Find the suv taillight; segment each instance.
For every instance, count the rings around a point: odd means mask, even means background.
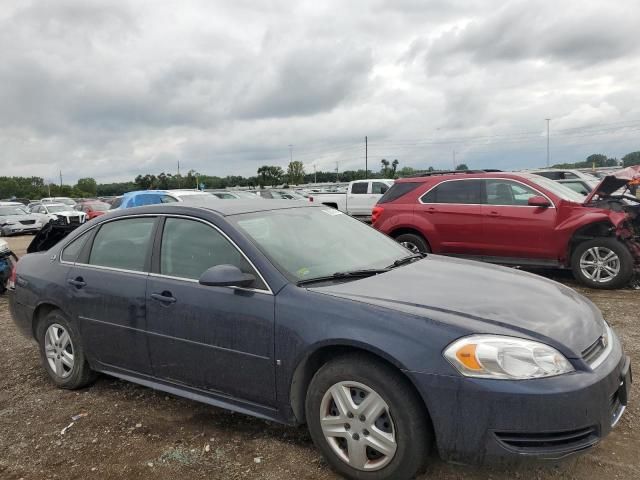
[[[308,197],[310,202],[314,202],[314,200],[313,196],[310,196]]]
[[[377,205],[373,207],[372,212],[371,218],[372,224],[376,222],[384,210],[384,207]]]

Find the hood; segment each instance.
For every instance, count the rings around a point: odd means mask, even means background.
[[[431,254],[423,260],[369,278],[310,289],[316,292],[401,311],[464,328],[471,333],[494,333],[531,338],[552,345],[569,357],[578,357],[603,334],[604,326],[601,313],[592,303],[571,289],[551,280],[514,269]]]
[[[585,199],[584,204],[590,203],[593,199],[595,195],[604,196],[608,196],[631,182],[640,183],[640,165],[635,165],[619,170],[603,178],[600,182]]]

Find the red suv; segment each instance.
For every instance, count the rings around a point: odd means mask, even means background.
[[[435,173],[397,180],[372,211],[372,223],[375,228],[393,237],[412,251],[460,256],[508,265],[571,268],[577,280],[593,288],[618,288],[627,284],[640,268],[640,207],[638,199],[628,193],[640,176],[640,166],[622,170],[614,176],[607,176],[588,198],[546,177],[525,173],[502,173],[483,171]]]

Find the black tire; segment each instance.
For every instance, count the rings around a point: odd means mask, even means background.
[[[427,241],[422,237],[416,234],[406,233],[408,234],[402,234],[394,238],[397,242],[402,244],[410,250],[415,251],[408,245],[412,245],[416,247],[418,251],[413,253],[431,253],[431,250]]]
[[[58,387],[66,389],[80,389],[92,383],[98,374],[91,370],[85,356],[83,347],[80,336],[77,331],[60,310],[53,310],[44,317],[38,324],[36,330],[36,337],[38,341],[41,359],[43,366],[52,380]],[[63,328],[67,332],[71,341],[71,352],[73,355],[73,365],[64,376],[57,374],[50,364],[46,353],[45,336],[52,325],[57,325]]]
[[[347,478],[358,480],[384,480],[388,479],[401,480],[413,478],[423,467],[430,450],[433,436],[431,432],[430,421],[424,405],[406,379],[396,370],[365,355],[355,354],[341,357],[322,366],[314,376],[309,386],[305,403],[307,424],[313,441],[335,471]],[[356,382],[369,388],[387,403],[389,416],[382,415],[377,421],[388,419],[391,426],[397,447],[394,454],[388,456],[388,463],[377,470],[367,471],[352,467],[336,453],[325,437],[322,428],[320,418],[323,406],[323,399],[331,387],[340,382]],[[362,429],[364,425],[352,417],[353,427],[349,424],[349,432],[350,440],[367,442],[365,435],[374,435]],[[366,450],[367,462],[371,460],[371,452]],[[339,441],[346,445],[347,440],[339,439],[335,443]],[[356,439],[353,435],[358,432],[360,437]],[[348,457],[348,447],[344,452]]]
[[[575,278],[581,283],[591,288],[600,289],[616,289],[621,288],[627,285],[633,277],[634,269],[634,259],[627,247],[615,238],[607,237],[600,237],[580,243],[575,249],[571,258],[571,267]],[[609,280],[605,282],[592,279],[585,273],[581,267],[581,259],[585,253],[595,247],[603,248],[615,253],[619,260],[619,272]]]

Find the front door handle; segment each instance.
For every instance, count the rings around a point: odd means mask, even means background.
[[[427,209],[427,213],[435,213],[436,210],[435,207],[430,207]]]
[[[169,304],[174,303],[176,302],[176,298],[172,296],[171,292],[165,291],[161,293],[155,293],[151,294],[151,298],[162,303]]]
[[[68,284],[69,284],[79,289],[83,288],[86,284],[82,277],[77,277],[74,279],[69,279],[67,280]]]
[[[499,212],[495,211],[490,211],[489,214],[489,216],[494,216],[492,217],[500,216]]]

